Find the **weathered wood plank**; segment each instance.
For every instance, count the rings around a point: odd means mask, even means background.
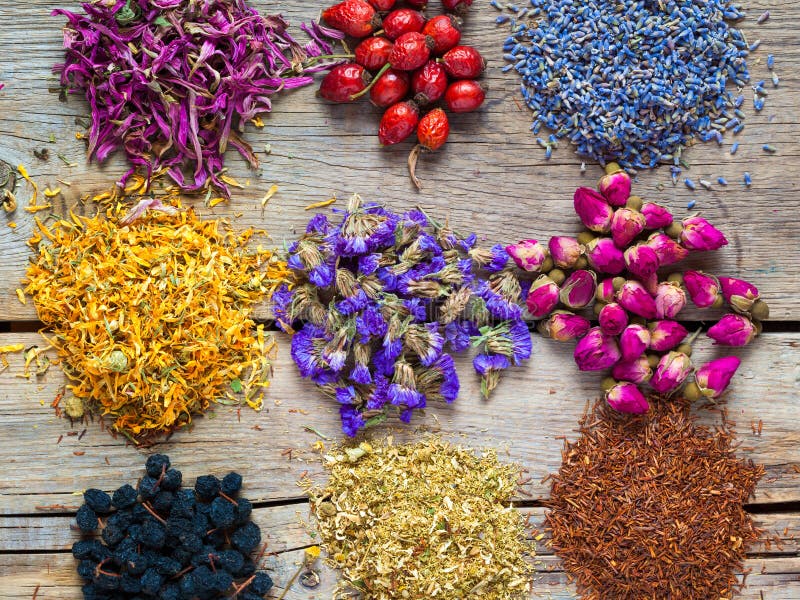
[[[342,197],[355,191],[400,210],[419,202],[463,229],[478,227],[490,242],[575,232],[571,203],[572,189],[594,182],[600,169],[590,165],[583,176],[579,170],[580,160],[565,148],[558,148],[552,161],[545,161],[529,130],[530,114],[519,106],[517,75],[501,73],[501,45],[507,31],[494,25],[494,11],[485,3],[477,3],[467,20],[464,41],[475,44],[489,58],[489,98],[481,113],[454,116],[450,142],[442,152],[424,158],[418,170],[426,188],[415,194],[406,175],[405,160],[409,144],[382,150],[376,146],[378,110],[368,105],[329,106],[316,99],[312,87],[276,99],[274,113],[261,131],[248,127],[247,138],[258,151],[268,142],[273,149],[258,171],[251,171],[230,151],[226,159],[232,175],[252,185],[236,194],[231,204],[202,212],[225,216],[244,213],[236,226],[267,226],[278,244],[301,228],[308,216],[302,207],[335,194]],[[750,39],[762,38],[762,47],[750,60],[754,80],[769,78],[763,59],[773,52],[782,85],[771,92],[764,112],[749,115],[738,154],[730,156],[728,139],[723,147],[704,143],[685,152],[694,179],[725,176],[732,185],[709,192],[691,192],[682,185],[673,187],[666,169],[639,174],[636,189],[642,196],[664,202],[683,217],[687,201],[697,199],[696,208],[730,235],[731,244],[713,257],[703,257],[708,268],[721,273],[754,279],[771,306],[773,320],[800,320],[799,296],[800,236],[793,219],[800,204],[793,175],[800,171],[800,107],[796,101],[800,47],[794,41],[794,25],[800,16],[800,4],[784,0],[774,3],[759,2],[747,7],[755,16],[768,6],[772,17],[760,27],[751,18],[741,25]],[[46,0],[0,5],[0,40],[5,50],[0,57],[0,78],[8,85],[0,94],[0,158],[14,165],[24,163],[41,184],[56,184],[56,177],[75,182],[55,208],[60,212],[72,205],[81,195],[107,188],[125,169],[119,155],[102,168],[86,163],[83,143],[74,139],[76,117],[86,113],[88,105],[75,97],[63,105],[48,90],[51,65],[61,59],[60,20],[49,16],[50,9],[63,3]],[[24,243],[31,231],[32,217],[19,209],[14,217],[19,227],[12,232],[0,217],[0,320],[35,319],[32,305],[20,306],[14,293],[29,255]],[[294,0],[280,3],[252,2],[260,11],[282,10],[294,23],[316,16],[318,7]],[[273,182],[281,187],[265,213],[258,200]],[[52,158],[45,163],[33,158],[32,149],[48,145]],[[744,170],[753,173],[753,187],[746,191],[741,183]],[[778,147],[776,156],[767,156],[760,148],[766,142]],[[58,151],[79,166],[70,169],[54,156]],[[56,136],[56,144],[48,144],[51,133]]]
[[[0,600],[30,599],[38,588],[37,598],[52,600],[73,600],[80,597],[80,581],[75,573],[74,560],[68,553],[53,554],[0,554]],[[758,600],[765,599],[788,600],[800,597],[800,558],[793,557],[749,559],[745,563],[745,570],[752,570],[746,580],[747,587],[736,596],[737,600]],[[574,587],[567,579],[566,574],[558,568],[558,560],[553,557],[538,557],[531,598],[542,598],[550,600],[571,600],[576,598]],[[337,580],[337,572],[318,562],[313,568],[320,576],[320,585],[313,589],[305,588],[296,581],[284,598],[288,600],[319,600],[332,598]],[[277,597],[302,563],[303,550],[272,556],[266,566],[276,583],[272,598]]]
[[[571,346],[534,337],[534,359],[506,375],[490,401],[480,399],[479,388],[467,356],[457,360],[462,383],[461,397],[451,406],[435,405],[413,419],[412,427],[401,427],[395,418],[375,434],[382,435],[394,430],[398,439],[412,438],[422,430],[434,430],[472,447],[494,446],[507,449],[508,459],[528,467],[533,481],[526,487],[531,499],[546,497],[549,488],[539,480],[560,466],[563,434],[574,438],[573,432],[587,402],[597,397],[599,375],[578,372],[572,363]],[[0,463],[4,465],[4,481],[0,489],[0,514],[33,514],[39,507],[53,504],[76,505],[75,491],[94,486],[114,487],[141,477],[145,453],[111,436],[96,424],[71,424],[54,416],[50,404],[65,382],[57,366],[38,381],[21,380],[22,356],[11,355],[11,367],[0,375]],[[337,406],[321,397],[311,384],[300,379],[289,357],[289,339],[281,334],[275,377],[262,414],[243,409],[239,416],[232,407],[218,407],[215,418],[197,418],[193,431],[180,431],[154,449],[168,453],[189,481],[206,472],[225,473],[233,465],[246,476],[248,495],[252,500],[280,500],[302,497],[295,483],[305,471],[318,478],[322,470],[310,445],[320,438],[303,428],[310,425],[329,437],[340,439]],[[800,339],[797,334],[767,334],[739,353],[746,360],[732,383],[727,402],[730,418],[737,421],[743,455],[766,465],[767,474],[758,487],[756,503],[800,501],[800,433],[797,428],[797,396],[800,377]],[[0,334],[0,345],[13,342],[39,343],[37,334]],[[696,356],[699,361],[714,354],[709,347],[699,347]],[[719,423],[719,416],[701,410],[704,422]],[[763,422],[762,436],[752,434],[751,423]],[[67,432],[87,430],[81,440]]]

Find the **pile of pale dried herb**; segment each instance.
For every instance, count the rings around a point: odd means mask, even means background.
[[[525,540],[523,516],[509,504],[517,488],[519,467],[499,463],[496,452],[488,450],[481,455],[434,438],[407,445],[394,446],[390,437],[386,442],[374,447],[368,443],[326,456],[331,481],[322,489],[310,488],[311,506],[331,565],[342,570],[343,586],[361,591],[365,599],[421,598],[502,600],[526,597],[531,588],[532,568],[525,555],[533,555],[533,547]]]

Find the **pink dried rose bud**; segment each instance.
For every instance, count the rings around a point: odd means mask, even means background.
[[[598,285],[596,293],[596,300],[599,302],[608,303],[613,302],[617,291],[625,281],[625,279],[621,277],[615,277],[613,278],[608,278],[601,281]]]
[[[714,340],[716,344],[721,345],[738,347],[747,345],[757,334],[757,329],[753,322],[745,316],[737,314],[726,314],[713,326],[709,330],[707,335]]]
[[[601,370],[612,367],[621,357],[618,345],[614,337],[607,335],[598,327],[594,327],[582,338],[578,342],[574,351],[574,360],[581,371],[590,371]]]
[[[595,273],[583,269],[575,271],[568,276],[561,286],[560,295],[560,300],[567,308],[574,309],[578,309],[586,307],[594,298],[597,285]]]
[[[669,226],[673,221],[673,217],[669,210],[659,204],[647,202],[643,205],[641,211],[645,218],[646,223],[645,228],[650,230],[654,229],[658,229]]]
[[[680,323],[670,320],[661,320],[648,323],[648,328],[651,334],[650,349],[658,352],[662,352],[672,350],[678,346],[687,336],[688,332]]]
[[[656,318],[661,319],[674,319],[683,309],[687,302],[686,294],[680,286],[671,282],[664,282],[657,285],[655,296],[656,308]]]
[[[603,332],[609,335],[615,336],[621,334],[628,324],[628,315],[624,308],[620,305],[612,302],[603,306],[598,316],[599,325]]]
[[[541,321],[538,328],[541,334],[557,341],[568,341],[583,337],[589,330],[591,326],[590,321],[581,316],[565,311],[555,311],[550,315],[548,319]]]
[[[543,318],[550,314],[557,305],[559,301],[559,288],[557,284],[546,275],[542,275],[533,283],[527,297],[526,303],[529,312],[533,318],[538,319]]]
[[[625,205],[631,193],[631,177],[616,163],[610,163],[605,167],[606,173],[599,181],[598,189],[610,205],[620,207]]]
[[[637,324],[631,324],[626,327],[620,335],[619,344],[623,361],[631,361],[642,355],[650,345],[651,338],[649,330],[644,326]]]
[[[627,381],[638,384],[648,382],[652,376],[652,369],[646,356],[643,355],[630,361],[622,360],[615,365],[612,370],[612,377],[619,381]]]
[[[731,356],[717,359],[704,364],[695,371],[695,383],[701,396],[708,398],[718,398],[727,388],[733,376],[742,362],[736,357]]]
[[[573,268],[584,251],[584,247],[580,244],[576,238],[565,236],[555,236],[550,238],[548,245],[549,250],[555,266],[564,269],[568,269]]]
[[[606,201],[602,195],[593,189],[585,187],[579,187],[574,194],[574,208],[577,214],[585,226],[590,230],[601,233],[606,233],[610,231],[613,209]]]
[[[656,315],[655,299],[639,281],[628,280],[623,285],[617,294],[617,302],[623,306],[628,311],[647,319],[653,319]]]
[[[643,244],[637,244],[626,249],[624,253],[624,260],[628,271],[637,277],[646,280],[652,277],[656,272],[659,266],[658,256],[652,248]]]
[[[667,266],[678,262],[684,259],[689,255],[689,251],[667,235],[661,232],[657,232],[650,235],[646,243],[650,247],[656,252],[661,266]]]
[[[628,208],[621,208],[616,210],[612,218],[611,227],[611,233],[615,244],[622,249],[626,248],[645,228],[645,219],[641,212]]]
[[[680,235],[680,241],[682,245],[690,250],[703,251],[708,251],[715,250],[727,244],[728,242],[724,235],[707,221],[699,216],[684,218],[682,231]]]
[[[518,267],[528,272],[536,272],[540,271],[542,265],[548,256],[548,252],[546,248],[536,240],[531,239],[521,241],[516,244],[512,244],[505,247],[506,252],[511,257]]]
[[[614,386],[606,392],[606,400],[613,409],[624,413],[641,414],[646,413],[649,409],[649,405],[647,400],[643,394],[634,383],[626,382],[621,382]]]
[[[690,358],[685,354],[678,352],[672,351],[662,356],[654,373],[649,382],[650,386],[657,392],[662,394],[666,394],[675,390],[683,384],[692,370],[692,366]]]
[[[625,266],[623,253],[610,238],[595,238],[586,247],[586,257],[591,267],[597,271],[603,273],[608,273],[614,275],[621,273]]]
[[[759,290],[752,284],[743,280],[726,277],[720,277],[719,282],[724,299],[733,309],[739,312],[749,312],[756,300],[759,300]]]
[[[707,308],[712,306],[718,302],[720,291],[720,284],[717,278],[699,271],[690,270],[683,273],[683,281],[689,295],[696,307],[701,308]]]

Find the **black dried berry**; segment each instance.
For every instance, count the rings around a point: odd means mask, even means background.
[[[165,527],[160,523],[154,519],[144,521],[141,528],[140,539],[141,543],[150,548],[157,549],[163,547],[166,533]]]
[[[104,491],[96,489],[87,489],[84,493],[84,499],[86,504],[97,514],[107,514],[111,508],[111,497]]]
[[[151,502],[153,509],[160,513],[169,513],[173,504],[174,498],[172,492],[166,491],[160,491]]]
[[[157,479],[146,475],[141,480],[138,487],[139,494],[144,502],[150,500],[158,493],[160,488]]]
[[[261,535],[259,527],[254,523],[248,522],[237,529],[231,537],[231,542],[233,547],[245,554],[249,554],[257,548],[261,541]]]
[[[273,581],[267,573],[263,572],[257,572],[254,577],[249,587],[250,591],[251,591],[262,596],[268,592],[273,586]]]
[[[219,553],[219,562],[222,568],[232,573],[236,573],[240,571],[245,561],[244,557],[239,551],[228,549]]]
[[[128,573],[123,573],[120,579],[119,587],[120,591],[132,594],[136,594],[142,591],[141,583],[139,578]]]
[[[118,589],[120,581],[120,575],[104,571],[102,572],[96,572],[96,575],[93,581],[95,587],[101,590],[113,591]]]
[[[232,526],[235,520],[235,507],[231,502],[221,497],[217,497],[212,503],[210,515],[211,521],[215,527],[225,529]]]
[[[234,580],[231,574],[223,570],[217,570],[214,576],[213,585],[212,589],[220,593],[224,592],[230,588]]]
[[[164,472],[170,468],[170,460],[167,455],[159,454],[153,454],[147,458],[145,469],[148,475],[153,478],[158,479],[162,474]]]
[[[235,524],[240,525],[246,523],[250,519],[252,512],[252,503],[248,499],[244,498],[239,498],[237,501]]]
[[[235,472],[229,472],[223,479],[221,483],[221,491],[229,496],[233,496],[241,489],[242,483],[242,476]]]
[[[213,500],[219,493],[221,485],[219,479],[212,475],[207,475],[198,477],[195,484],[195,491],[199,499],[207,501]]]
[[[74,543],[72,547],[72,553],[74,557],[79,560],[83,560],[91,558],[93,554],[97,551],[97,547],[101,545],[98,540],[94,539],[90,540],[81,540]]]
[[[164,476],[161,483],[161,489],[169,491],[177,491],[181,487],[182,481],[182,473],[175,469],[169,469]]]
[[[112,505],[119,509],[128,508],[134,505],[137,499],[137,491],[130,484],[125,484],[114,492],[111,501]]]
[[[107,546],[113,547],[120,543],[126,537],[126,530],[107,523],[105,528],[103,529],[101,537]]]
[[[76,516],[76,523],[80,530],[84,532],[91,532],[97,529],[99,525],[98,517],[94,511],[86,503],[78,509]]]
[[[86,560],[81,560],[77,568],[77,572],[79,576],[83,579],[91,581],[94,578],[97,565],[98,564],[88,559]]]
[[[141,577],[140,581],[142,592],[148,595],[157,596],[161,587],[164,578],[153,568],[149,568]]]

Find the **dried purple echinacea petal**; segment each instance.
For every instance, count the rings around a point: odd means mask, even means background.
[[[148,177],[163,168],[182,189],[193,192],[211,184],[228,196],[227,186],[222,178],[225,149],[231,144],[254,167],[259,164],[255,154],[240,135],[246,123],[271,110],[270,97],[278,92],[311,84],[313,73],[330,67],[330,63],[312,65],[308,60],[333,51],[325,37],[338,38],[340,34],[315,24],[303,28],[312,39],[304,48],[288,32],[288,23],[280,16],[263,16],[240,0],[208,0],[202,3],[169,2],[137,3],[129,16],[121,1],[83,3],[84,15],[57,8],[53,13],[68,18],[64,31],[65,62],[54,67],[64,89],[85,94],[91,108],[88,156],[102,162],[121,146],[132,164],[145,170]]]

